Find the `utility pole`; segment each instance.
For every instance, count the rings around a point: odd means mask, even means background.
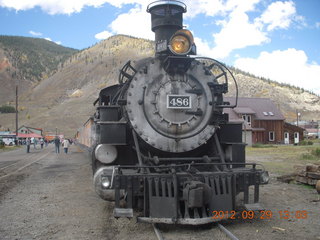
[[[15,123],[16,127],[16,139],[15,137],[16,141],[16,145],[18,145],[18,79],[16,82],[15,91],[16,95],[15,93],[16,97],[16,107],[15,105],[16,111],[16,119]]]
[[[299,126],[299,122],[300,112],[299,113],[297,109],[296,112],[297,124],[295,125]]]

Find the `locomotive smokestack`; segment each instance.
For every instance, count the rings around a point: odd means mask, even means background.
[[[185,3],[177,1],[157,1],[152,3],[148,6],[147,10],[151,15],[152,27],[152,31],[155,32],[155,43],[164,42],[169,42],[170,39],[175,32],[183,28],[183,13],[187,12]]]

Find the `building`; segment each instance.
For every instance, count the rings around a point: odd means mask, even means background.
[[[301,127],[285,122],[284,125],[284,144],[297,144],[304,139],[304,133],[305,129]]]
[[[232,109],[228,108],[225,109],[224,112],[229,114],[229,120],[232,122],[243,122],[243,142],[244,142],[251,146],[253,144],[259,143],[266,144],[275,144],[284,143],[284,134],[285,132],[284,127],[285,119],[282,113],[277,107],[270,99],[266,98],[238,98],[237,107]],[[231,105],[235,104],[236,98],[225,98],[226,101],[230,102]]]
[[[94,135],[92,134],[94,125],[94,121],[92,117],[90,117],[84,124],[77,132],[75,136],[75,138],[79,144],[83,145],[90,148],[91,146],[92,148],[95,138],[94,140]]]
[[[313,120],[309,121],[305,120],[303,121],[298,121],[298,125],[297,122],[297,121],[293,123],[293,125],[297,125],[302,128],[305,129],[304,136],[307,138],[320,138],[320,121],[315,121]]]
[[[26,134],[30,134],[32,133],[42,136],[43,134],[43,130],[41,128],[37,128],[29,127],[22,125],[24,126],[22,126],[18,129],[18,133]]]

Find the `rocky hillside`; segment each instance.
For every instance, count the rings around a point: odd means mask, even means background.
[[[234,75],[237,80],[239,87],[239,97],[249,97],[268,98],[272,99],[285,116],[287,122],[291,122],[296,120],[296,111],[301,112],[301,120],[320,120],[320,97],[303,89],[281,84],[273,81],[264,80],[260,78],[248,75],[240,71],[235,71]],[[230,93],[234,92],[234,87],[231,82]]]
[[[25,93],[20,97],[19,120],[19,125],[25,125],[44,128],[47,131],[55,131],[55,127],[60,132],[72,137],[77,131],[93,112],[94,108],[92,104],[97,97],[100,90],[109,85],[117,83],[119,70],[128,60],[135,60],[154,55],[153,46],[153,42],[121,35],[117,35],[105,40],[94,46],[77,53],[62,63],[60,68],[51,76],[40,81],[41,82]],[[289,121],[295,120],[296,108],[300,111],[303,119],[311,119],[315,120],[320,119],[320,97],[314,95],[300,89],[285,86],[248,75],[240,71],[235,70],[235,76],[238,81],[240,96],[247,97],[267,97],[273,99],[285,115]],[[14,114],[0,114],[0,125],[7,128],[14,129]],[[234,84],[230,82],[230,95],[234,94]]]
[[[14,98],[15,83],[19,83],[19,92],[22,93],[38,84],[42,80],[47,78],[55,72],[62,65],[60,64],[74,54],[77,50],[61,46],[44,39],[23,37],[7,36],[0,36],[0,81],[1,85],[0,92],[0,103],[11,102]]]

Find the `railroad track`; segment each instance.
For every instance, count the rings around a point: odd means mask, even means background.
[[[40,154],[29,154],[24,156],[23,159],[14,160],[2,163],[0,169],[0,180],[4,179],[19,172],[29,166],[41,160],[46,157],[51,153],[47,151],[46,152],[42,151],[44,152],[37,152]]]
[[[234,240],[240,240],[228,230],[225,227],[219,223],[218,222],[217,226],[229,239]],[[164,238],[163,234],[159,228],[157,224],[153,224],[152,223],[155,234],[156,235],[158,240],[165,240],[165,236]],[[212,239],[214,239],[213,237]]]

